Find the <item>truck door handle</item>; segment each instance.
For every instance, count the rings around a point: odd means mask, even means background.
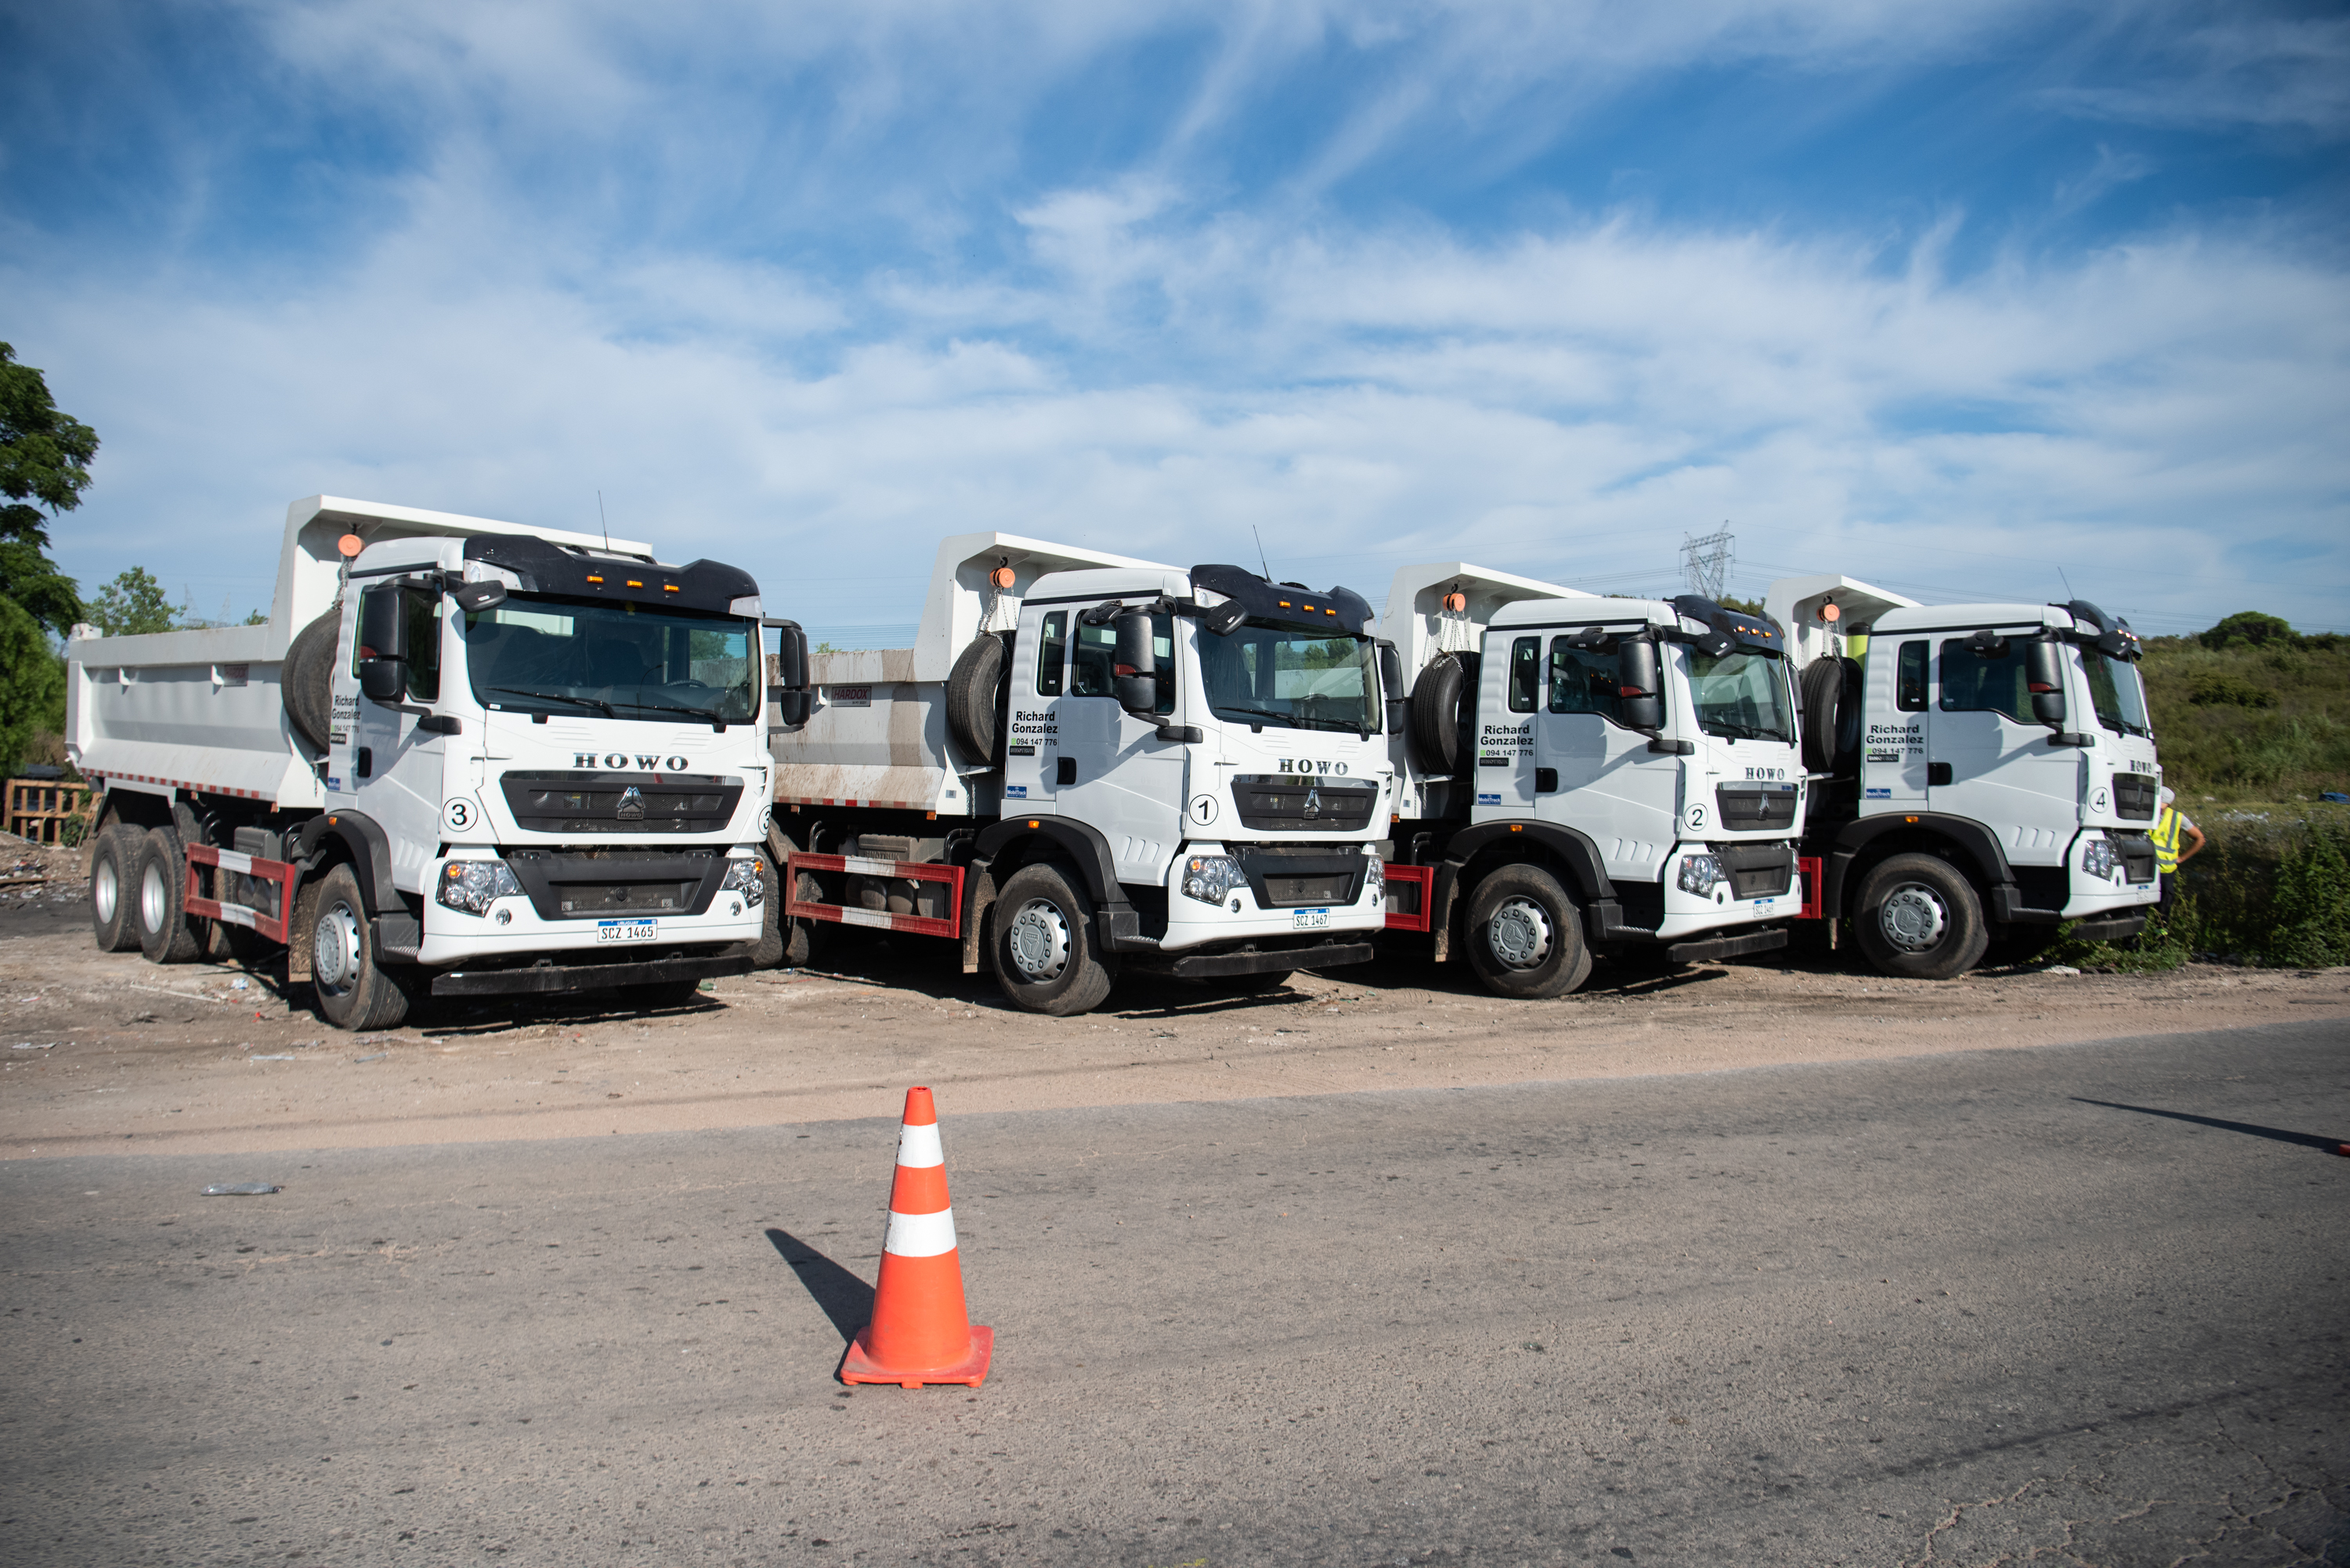
[[[1953,784],[1952,763],[1945,762],[1929,762],[1928,765],[1928,783],[1929,786],[1948,786]]]
[[[1558,771],[1552,767],[1536,767],[1535,772],[1535,790],[1537,794],[1555,793],[1558,790]]]
[[[1077,781],[1077,769],[1076,761],[1073,757],[1062,756],[1056,759],[1056,785],[1074,785]]]
[[[364,778],[371,776],[372,765],[372,752],[370,747],[361,746],[357,749],[355,770],[357,777]]]

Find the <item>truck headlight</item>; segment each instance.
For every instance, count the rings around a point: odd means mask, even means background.
[[[1211,905],[1222,904],[1228,896],[1246,880],[1236,862],[1228,857],[1217,855],[1198,855],[1188,857],[1180,888],[1186,897]]]
[[[1369,863],[1367,875],[1364,898],[1367,902],[1383,902],[1384,891],[1384,873],[1383,861],[1374,853],[1367,857]]]
[[[1683,891],[1700,896],[1708,895],[1716,885],[1725,880],[1718,858],[1711,854],[1699,853],[1687,856],[1681,863],[1678,876],[1678,886]]]
[[[740,894],[747,909],[757,909],[763,906],[764,895],[762,858],[754,856],[731,858],[720,891]]]
[[[524,890],[504,861],[498,859],[452,861],[443,866],[436,893],[437,901],[446,908],[475,915],[485,914],[494,901],[501,898],[520,896]]]
[[[2117,849],[2109,837],[2101,833],[2090,836],[2085,843],[2083,857],[2083,870],[2086,876],[2102,879],[2111,879],[2116,875],[2121,864]]]

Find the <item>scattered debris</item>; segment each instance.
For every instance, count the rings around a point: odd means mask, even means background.
[[[277,1186],[269,1182],[252,1181],[237,1183],[220,1183],[208,1186],[202,1192],[202,1196],[241,1196],[275,1194],[282,1189]]]
[[[2042,972],[2054,975],[2080,975],[2083,971],[2078,968],[2072,965],[2049,965]]]
[[[53,1042],[45,1044],[21,1043],[14,1045],[13,1049],[20,1051],[43,1051],[55,1049],[57,1043]]]
[[[380,1052],[355,1058],[355,1062],[360,1064],[369,1063],[386,1059],[390,1054],[387,1052]]]
[[[230,985],[232,990],[244,990],[248,989],[249,983],[245,978],[239,977],[231,981]]]
[[[280,1061],[294,1061],[298,1059],[296,1055],[289,1054],[268,1054],[250,1055],[247,1059],[252,1062]]]

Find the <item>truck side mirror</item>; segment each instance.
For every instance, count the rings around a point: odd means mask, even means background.
[[[2059,644],[2049,640],[2033,640],[2025,646],[2025,675],[2032,700],[2033,717],[2037,722],[2060,728],[2065,722],[2067,712]]]
[[[769,687],[767,695],[770,710],[769,722],[772,728],[797,728],[806,724],[811,715],[813,694],[804,687],[795,688],[778,685]]]
[[[1128,610],[1114,617],[1115,642],[1113,689],[1121,709],[1140,718],[1154,715],[1158,701],[1159,686],[1156,675],[1152,615],[1148,609]]]
[[[776,659],[776,684],[785,688],[805,688],[807,684],[808,662],[808,647],[805,630],[795,622],[775,622],[779,634]]]
[[[1652,732],[1661,728],[1663,722],[1660,671],[1657,643],[1647,637],[1624,639],[1617,649],[1619,711],[1622,722],[1632,729]]]
[[[406,693],[408,652],[406,607],[399,588],[387,587],[365,590],[361,595],[357,633],[359,678],[362,693],[373,701],[397,703]]]
[[[1402,702],[1407,697],[1399,651],[1391,642],[1381,639],[1375,644],[1384,701],[1390,703]]]

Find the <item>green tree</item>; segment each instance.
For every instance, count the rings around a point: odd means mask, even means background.
[[[57,409],[39,369],[17,364],[12,345],[0,342],[0,771],[14,772],[35,732],[60,731],[64,723],[64,669],[49,638],[65,634],[82,614],[77,586],[49,558],[48,520],[77,506],[91,480],[88,466],[99,446],[95,431]]]
[[[2294,646],[2299,640],[2290,624],[2281,618],[2262,613],[2247,611],[2230,615],[2197,637],[2206,649],[2220,649],[2234,645],[2266,646],[2273,644],[2288,648]]]
[[[88,619],[105,636],[142,635],[179,628],[180,617],[158,580],[141,567],[134,566],[120,574],[112,582],[101,587],[87,607]]]

